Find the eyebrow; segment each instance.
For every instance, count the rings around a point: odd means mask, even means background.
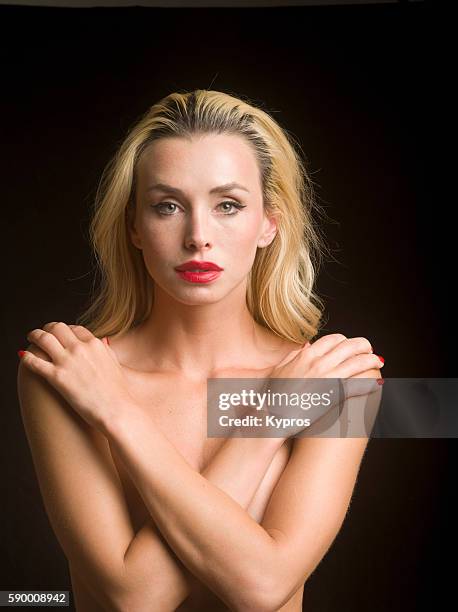
[[[169,185],[165,183],[155,183],[147,188],[146,193],[154,190],[166,192],[180,195],[184,195],[183,191],[175,187]],[[236,182],[232,182],[212,188],[209,192],[210,194],[223,192],[228,191],[235,189],[243,190],[250,193],[248,189],[242,185]]]

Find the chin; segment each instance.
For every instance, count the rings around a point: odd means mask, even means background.
[[[172,288],[161,285],[161,289],[173,299],[182,304],[191,306],[195,306],[215,303],[224,298],[220,286],[219,288],[214,285],[198,285],[196,284],[177,288],[176,286]]]
[[[191,305],[199,305],[216,303],[225,297],[221,295],[221,291],[217,291],[216,289],[209,286],[198,286],[194,287],[188,288],[174,296],[177,300],[184,304]]]

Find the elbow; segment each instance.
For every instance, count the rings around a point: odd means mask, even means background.
[[[240,605],[234,606],[232,609],[236,612],[277,612],[281,608],[275,604],[273,598],[268,598],[265,594],[257,593],[251,598],[250,603],[244,603]]]
[[[133,593],[111,594],[105,598],[105,605],[104,610],[107,612],[151,612],[153,609],[159,612],[165,612],[165,610],[171,610],[163,604],[159,593],[155,593],[152,597],[151,593],[137,592]]]
[[[154,584],[140,580],[134,583],[118,579],[113,581],[108,585],[98,585],[98,588],[93,588],[92,593],[94,597],[105,612],[151,612],[153,609],[159,612],[164,612],[171,609],[164,605],[164,593]]]
[[[303,583],[297,586],[284,579],[280,581],[280,576],[269,577],[265,576],[259,578],[249,591],[250,595],[248,602],[233,608],[238,612],[277,612],[283,608],[292,598]]]
[[[230,609],[236,612],[278,612],[284,604],[288,601],[285,574],[278,569],[282,565],[279,561],[279,557],[275,554],[272,556],[266,555],[256,563],[256,569],[245,582],[243,590],[239,588],[236,593],[237,602],[231,601]]]
[[[156,612],[169,612],[176,609],[184,599],[184,597],[177,599],[177,594],[170,591],[155,584],[153,580],[145,582],[141,580],[136,585],[132,585],[128,588],[120,589],[110,593],[110,605],[106,608],[106,612],[151,612],[152,609]]]
[[[276,593],[270,593],[268,590],[263,592],[259,592],[253,595],[251,603],[249,606],[245,606],[241,608],[237,608],[237,612],[277,612],[289,601],[285,598],[280,596]]]
[[[270,592],[264,588],[264,583],[244,580],[240,580],[237,585],[226,585],[225,592],[214,590],[215,594],[223,601],[227,608],[233,612],[270,612],[275,609],[271,604]]]
[[[239,596],[239,601],[231,608],[236,612],[277,612],[281,607],[280,602],[282,597],[274,580],[267,580],[266,577],[261,577],[252,584],[250,588],[245,590],[243,596]]]

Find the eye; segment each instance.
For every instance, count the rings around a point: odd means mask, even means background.
[[[177,207],[177,204],[170,202],[162,202],[156,205],[152,205],[152,207],[159,215],[164,216],[170,216],[174,215],[174,210],[167,212],[162,212],[163,209],[160,207]],[[230,206],[239,210],[231,212],[223,213],[228,216],[234,215],[238,213],[238,211],[246,207],[245,205],[242,205],[237,202],[231,201],[224,201],[217,206]],[[228,211],[227,207],[225,210]]]
[[[161,212],[160,209],[161,207],[174,206],[178,206],[174,203],[170,202],[163,202],[156,205],[152,205],[152,207],[157,213],[158,214],[164,216],[172,216],[174,211],[170,212]]]
[[[221,206],[228,205],[236,208],[239,210],[240,210],[247,207],[236,202],[230,201],[226,201],[219,204],[219,206]],[[225,213],[228,215],[233,215],[237,214],[238,211],[233,211],[235,212],[231,212]]]

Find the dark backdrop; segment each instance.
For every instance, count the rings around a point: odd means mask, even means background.
[[[2,119],[3,322],[2,499],[2,553],[0,589],[71,589],[66,563],[45,514],[21,422],[16,392],[17,350],[26,346],[25,333],[54,319],[72,323],[87,302],[94,272],[87,235],[90,208],[101,171],[132,125],[151,104],[172,91],[207,88],[243,95],[260,104],[299,139],[318,189],[317,194],[330,219],[321,226],[334,254],[323,266],[316,286],[327,305],[325,332],[368,337],[385,360],[384,377],[456,377],[450,279],[454,281],[454,221],[449,202],[438,195],[443,154],[436,137],[444,118],[442,73],[444,45],[437,28],[440,21],[427,3],[402,4],[315,7],[166,9],[156,8],[93,9],[1,7]],[[334,544],[305,586],[304,609],[320,612],[339,610],[418,610],[432,600],[440,601],[448,583],[445,556],[453,534],[452,472],[457,460],[455,439],[372,439],[368,447],[349,514]]]

